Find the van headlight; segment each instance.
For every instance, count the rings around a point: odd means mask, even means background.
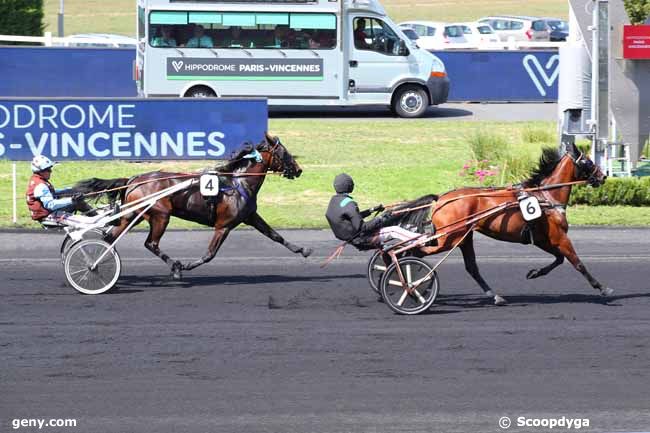
[[[446,71],[444,63],[436,56],[434,54],[433,57],[431,73],[432,76],[444,76],[446,75]]]

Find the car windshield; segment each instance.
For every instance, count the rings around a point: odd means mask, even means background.
[[[493,33],[492,29],[488,26],[484,25],[480,26],[477,27],[479,33],[484,34],[493,34]]]
[[[462,29],[458,26],[446,26],[445,29],[444,35],[448,37],[462,37],[463,33]]]
[[[408,28],[401,28],[402,32],[411,40],[415,40],[419,39],[419,37],[416,32],[412,29]]]
[[[548,23],[549,27],[553,30],[568,30],[568,25],[566,22],[562,21],[548,21]]]

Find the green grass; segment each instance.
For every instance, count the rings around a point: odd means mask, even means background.
[[[260,212],[273,226],[289,228],[326,228],[324,214],[332,190],[331,183],[335,175],[344,171],[353,176],[357,185],[354,196],[362,207],[414,198],[429,193],[440,193],[468,183],[468,179],[459,176],[460,169],[470,156],[470,140],[480,131],[489,130],[504,138],[523,155],[538,156],[541,147],[554,144],[550,142],[527,142],[523,139],[529,129],[555,131],[554,122],[518,122],[514,123],[416,120],[374,120],[361,123],[335,120],[281,120],[271,119],[270,130],[280,137],[294,155],[299,155],[299,161],[304,170],[303,176],[295,181],[271,176],[265,183],[259,197]],[[70,185],[79,180],[95,176],[104,178],[123,177],[163,168],[169,171],[185,171],[207,166],[207,162],[128,163],[124,162],[69,162],[56,167],[52,180],[57,187]],[[632,225],[649,224],[647,208],[577,206],[568,210],[571,224],[623,224]],[[11,164],[3,160],[0,164],[0,226],[11,227]],[[31,222],[22,196],[30,175],[28,163],[18,163],[19,226],[38,228],[38,224]],[[185,222],[173,221],[172,227],[196,227]]]
[[[463,1],[449,0],[387,0],[382,2],[391,18],[397,22],[410,19],[444,21],[448,22],[474,20],[484,16],[499,14],[550,16],[564,18],[568,18],[568,8],[566,0],[467,0]],[[135,0],[65,0],[65,31],[67,35],[82,33],[115,33],[131,36],[135,35]],[[45,16],[46,30],[57,34],[57,15],[59,7],[59,0],[45,0]]]

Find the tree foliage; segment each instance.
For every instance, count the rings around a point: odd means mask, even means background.
[[[642,24],[650,15],[650,0],[624,0],[624,5],[632,24]]]
[[[43,0],[0,0],[0,34],[34,36],[42,36],[44,27],[43,22],[44,13],[43,12]]]

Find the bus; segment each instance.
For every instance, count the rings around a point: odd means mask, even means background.
[[[137,0],[137,35],[138,43],[134,77],[137,83],[138,94],[143,97],[265,97],[270,105],[293,106],[342,106],[375,105],[389,106],[399,117],[419,117],[432,105],[438,105],[447,101],[449,82],[443,62],[433,54],[419,47],[402,32],[376,0]]]

